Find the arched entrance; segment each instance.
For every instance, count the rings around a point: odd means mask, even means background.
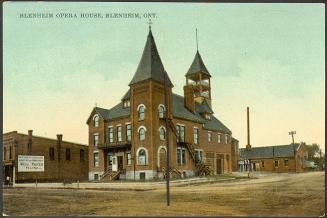
[[[158,168],[161,169],[164,167],[166,167],[166,150],[165,146],[160,146],[158,150]]]

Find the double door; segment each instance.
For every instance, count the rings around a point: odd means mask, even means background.
[[[111,170],[115,172],[119,170],[123,170],[123,155],[116,156],[115,154],[115,156],[111,155],[108,155],[107,161],[108,161],[107,165],[110,170],[111,167]]]

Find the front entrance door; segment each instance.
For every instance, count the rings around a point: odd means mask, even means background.
[[[117,156],[118,169],[121,170],[123,170],[123,156]]]
[[[113,156],[112,159],[112,171],[117,172],[118,168],[117,160],[117,156]]]
[[[112,154],[109,154],[108,152],[107,157],[107,170],[112,170],[112,156],[113,158]]]
[[[222,174],[222,164],[220,163],[222,163],[221,159],[216,159],[216,173],[218,174]]]

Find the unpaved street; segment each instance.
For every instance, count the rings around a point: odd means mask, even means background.
[[[324,172],[309,172],[311,173],[291,174],[275,174],[249,179],[239,179],[209,183],[175,186],[171,187],[171,207],[166,207],[165,185],[163,184],[153,190],[136,191],[98,190],[68,189],[22,188],[4,189],[4,213],[12,215],[128,215],[206,215],[213,215],[278,216],[320,216],[324,214],[325,197],[325,191]]]

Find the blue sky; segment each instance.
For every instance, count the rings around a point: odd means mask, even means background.
[[[240,148],[246,145],[246,106],[250,106],[251,136],[251,145],[259,146],[291,143],[289,131],[296,130],[295,141],[317,142],[324,148],[325,142],[325,61],[324,4],[233,4],[199,3],[84,3],[5,2],[4,9],[4,131],[17,130],[24,133],[33,128],[35,134],[52,138],[58,133],[63,133],[64,140],[80,142],[87,144],[88,130],[85,122],[96,102],[99,107],[109,108],[117,104],[126,91],[140,60],[148,31],[148,18],[132,19],[115,18],[99,19],[65,18],[41,19],[18,18],[20,13],[84,13],[88,12],[113,13],[156,13],[156,18],[152,18],[152,30],[163,63],[175,87],[173,91],[178,94],[182,94],[186,73],[196,52],[195,27],[198,31],[199,50],[211,76],[213,107],[216,116],[233,131],[233,136],[240,140]]]

